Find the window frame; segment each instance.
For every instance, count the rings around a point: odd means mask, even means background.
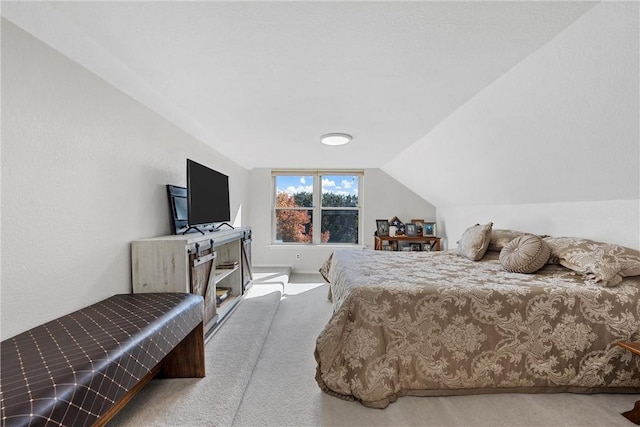
[[[342,247],[349,246],[362,246],[363,236],[363,232],[362,228],[364,205],[363,200],[364,174],[364,170],[309,170],[302,169],[298,170],[271,170],[271,244],[281,246],[302,246],[325,245],[337,245]],[[335,210],[358,211],[358,234],[356,243],[338,243],[332,242],[322,243],[321,238],[321,225],[323,211],[336,211]],[[276,222],[276,209],[293,210],[312,211],[312,237],[311,242],[307,243],[301,242],[281,242],[276,240],[277,225]],[[277,176],[309,176],[313,178],[312,202],[312,207],[302,207],[280,208],[276,207],[277,188],[276,181]],[[322,176],[339,176],[341,175],[346,176],[358,176],[358,201],[356,207],[325,207],[321,206],[322,200]]]

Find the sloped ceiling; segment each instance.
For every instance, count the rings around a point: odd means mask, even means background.
[[[594,7],[595,2],[454,2],[324,2],[242,2],[197,1],[193,2],[2,2],[2,15],[246,168],[263,167],[296,168],[380,168],[412,145],[425,143],[425,137],[454,112]],[[324,147],[319,142],[320,135],[330,132],[346,132],[355,136],[351,144],[341,147]],[[386,169],[394,176],[399,168],[397,164]],[[431,159],[419,159],[420,165],[429,166]]]
[[[453,206],[503,205],[630,200],[640,200],[640,51],[638,2],[603,2],[588,12],[551,41],[490,84],[436,126],[425,136],[385,164],[383,169],[438,207]],[[422,159],[422,167],[414,167],[415,159]]]

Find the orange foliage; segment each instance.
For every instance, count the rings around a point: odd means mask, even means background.
[[[305,235],[305,224],[311,223],[311,218],[307,210],[276,210],[277,233],[282,237],[283,242],[293,242],[310,243],[312,240],[312,227],[309,225],[309,231]],[[293,197],[284,192],[276,194],[276,208],[289,207],[297,207]]]

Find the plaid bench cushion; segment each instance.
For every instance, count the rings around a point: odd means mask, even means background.
[[[203,301],[201,297],[189,294],[168,293],[117,295],[70,314],[44,324],[1,342],[0,395],[2,425],[66,425],[71,426],[92,425],[111,408],[203,321]]]

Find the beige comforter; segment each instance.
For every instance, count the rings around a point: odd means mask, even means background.
[[[640,341],[640,278],[627,278],[617,287],[605,288],[579,274],[558,265],[548,265],[535,274],[517,274],[504,271],[498,263],[498,252],[490,252],[479,262],[469,261],[452,251],[436,252],[395,252],[360,250],[338,250],[327,260],[321,271],[330,284],[330,296],[333,300],[334,314],[317,339],[315,354],[317,365],[316,381],[325,392],[345,399],[361,401],[366,406],[383,408],[403,395],[444,395],[501,392],[640,392],[640,358],[615,345],[620,340]]]

